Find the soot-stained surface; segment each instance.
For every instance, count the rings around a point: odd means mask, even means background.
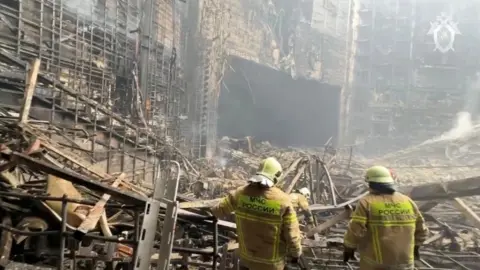
[[[232,68],[226,72],[218,105],[218,136],[224,136],[235,137],[254,136],[256,140],[269,142],[279,146],[297,146],[312,147],[321,146],[331,137],[337,138],[339,121],[340,87],[320,83],[316,81],[301,79],[294,80],[289,75],[244,59],[232,57],[229,62]]]

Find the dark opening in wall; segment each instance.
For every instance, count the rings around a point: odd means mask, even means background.
[[[253,62],[236,57],[231,57],[228,62],[233,69],[227,68],[222,85],[222,90],[218,105],[218,118],[217,133],[219,137],[226,136],[237,138],[248,136],[254,136],[256,141],[267,141],[278,146],[316,147],[321,146],[332,136],[335,143],[338,135],[340,104],[340,87],[321,83],[317,81],[302,79],[294,80],[287,74]]]

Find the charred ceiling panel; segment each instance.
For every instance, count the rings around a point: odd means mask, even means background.
[[[285,73],[234,56],[228,60],[232,68],[225,74],[222,91],[219,99],[218,110],[218,135],[234,137],[253,136],[258,140],[267,140],[273,144],[281,146],[321,146],[331,137],[337,138],[339,119],[340,87],[320,83],[316,81],[301,79],[295,80]]]

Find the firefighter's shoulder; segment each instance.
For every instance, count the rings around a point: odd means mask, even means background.
[[[403,201],[413,201],[410,197],[404,194],[399,192],[395,192],[393,195],[393,199]]]
[[[367,205],[372,202],[374,202],[378,200],[378,196],[374,194],[370,193],[369,193],[358,200],[357,204]]]
[[[244,185],[230,191],[229,193],[232,198],[236,201],[237,200],[239,196],[243,195],[247,195],[246,188],[247,190],[248,185]]]
[[[398,201],[400,201],[409,202],[414,208],[418,208],[418,207],[414,200],[410,197],[404,194],[397,192],[395,194]]]

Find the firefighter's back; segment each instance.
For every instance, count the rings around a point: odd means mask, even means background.
[[[413,264],[413,253],[415,229],[415,225],[418,213],[413,201],[408,197],[400,193],[396,192],[392,194],[369,194],[364,199],[367,205],[368,213],[368,233],[365,239],[371,239],[371,241],[364,241],[364,246],[359,248],[364,251],[366,256],[363,261],[365,263],[371,263],[378,266],[394,266],[401,269],[410,269]]]
[[[292,204],[295,209],[297,209],[299,206],[300,196],[302,196],[301,194],[297,193],[290,193],[289,196]]]
[[[290,194],[289,195],[290,199],[294,208],[298,210],[298,209],[307,210],[309,205],[308,200],[305,196],[299,193],[292,193]]]
[[[236,221],[240,245],[240,256],[250,269],[283,269],[284,262],[284,258],[286,254],[286,247],[285,240],[282,234],[282,217],[287,207],[291,204],[288,195],[276,187],[266,188],[255,184],[251,184],[240,189],[237,194]]]

